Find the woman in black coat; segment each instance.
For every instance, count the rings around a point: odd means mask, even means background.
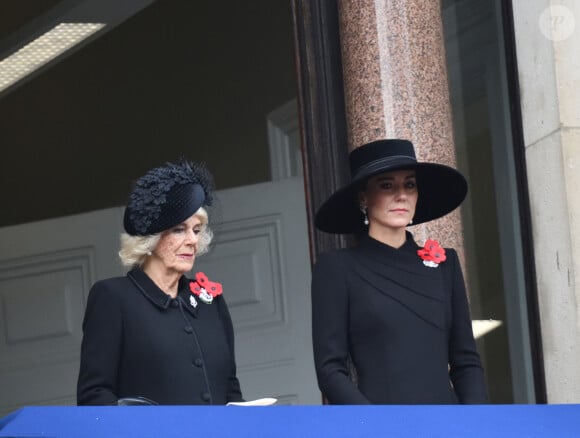
[[[350,155],[352,182],[334,193],[318,210],[315,221],[317,228],[330,233],[358,233],[360,239],[355,247],[322,254],[313,268],[312,296],[313,345],[318,384],[330,404],[431,404],[486,403],[487,397],[484,376],[473,335],[463,277],[456,252],[431,240],[421,249],[406,229],[407,225],[422,223],[441,217],[459,206],[467,192],[467,183],[461,174],[452,168],[438,164],[417,162],[412,143],[405,140],[381,140],[356,148]],[[350,360],[356,371],[356,384],[350,374]]]
[[[91,289],[84,318],[80,368],[77,391],[78,405],[100,405],[145,403],[168,404],[224,404],[242,400],[234,356],[234,339],[232,323],[219,283],[213,282],[199,271],[192,280],[184,275],[193,268],[195,259],[206,251],[212,238],[205,207],[212,204],[212,175],[202,166],[194,163],[182,162],[153,169],[138,180],[125,210],[121,250],[119,254],[124,265],[131,269],[126,276],[98,281]]]

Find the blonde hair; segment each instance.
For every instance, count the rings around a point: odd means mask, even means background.
[[[127,233],[122,233],[120,237],[121,243],[120,250],[118,254],[124,267],[129,268],[141,267],[147,258],[156,247],[160,239],[163,232],[146,236],[130,235]],[[206,210],[201,206],[193,215],[201,221],[202,227],[200,234],[198,235],[198,239],[196,256],[201,256],[209,251],[209,246],[213,238],[213,233],[208,225],[208,215]]]

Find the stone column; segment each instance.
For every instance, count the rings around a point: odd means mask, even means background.
[[[580,56],[580,3],[576,0],[564,0],[558,3],[547,0],[512,0],[520,87],[523,133],[526,150],[526,158],[539,307],[540,313],[545,374],[548,403],[577,403],[580,399],[580,373],[577,368],[580,363]]]
[[[415,145],[417,156],[420,161],[433,161],[455,167],[455,152],[440,5],[440,0],[339,0],[339,11],[349,150],[371,141],[383,138],[403,138],[411,140]],[[437,238],[445,246],[455,247],[463,259],[462,227],[459,209],[446,217],[411,229],[418,243],[423,243],[426,238]]]

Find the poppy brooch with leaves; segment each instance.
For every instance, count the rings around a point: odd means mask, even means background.
[[[195,280],[190,282],[190,289],[193,295],[197,296],[201,301],[207,304],[211,304],[215,297],[222,294],[222,285],[219,283],[210,281],[206,275],[201,272],[197,272]]]
[[[416,251],[423,261],[423,265],[434,268],[438,267],[438,265],[446,260],[445,250],[438,244],[440,243],[435,240],[428,239],[423,248]]]

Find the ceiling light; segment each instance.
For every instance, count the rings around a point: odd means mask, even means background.
[[[73,47],[88,37],[104,27],[105,23],[60,23],[53,28],[4,59],[0,61],[0,92],[4,90]]]

